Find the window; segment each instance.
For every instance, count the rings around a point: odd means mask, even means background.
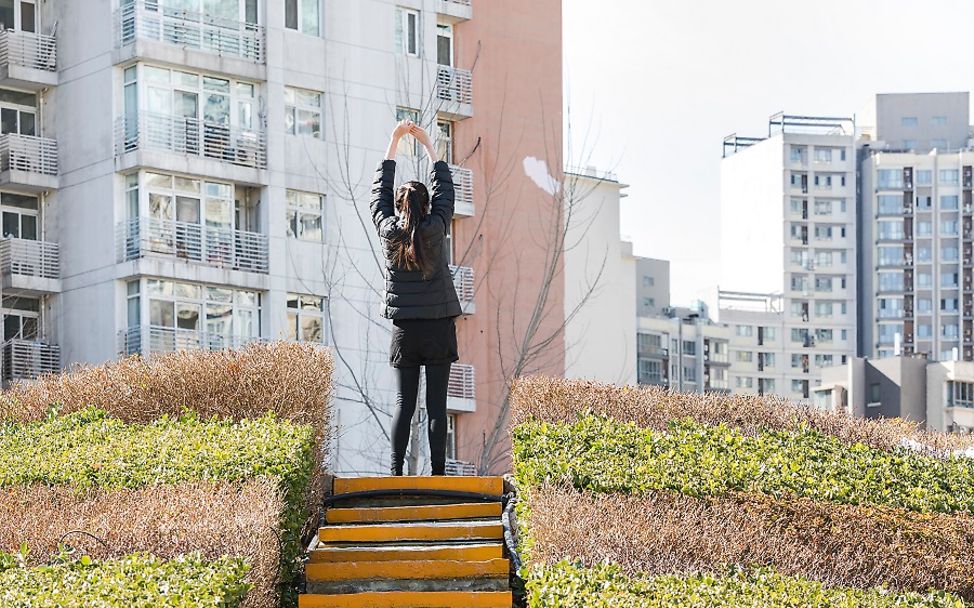
[[[235,229],[234,204],[234,186],[229,183],[214,182],[168,174],[145,172],[142,176],[142,185],[148,205],[148,216],[154,220],[164,223],[175,233],[175,242],[168,240],[166,236],[167,229],[156,229],[162,234],[154,233],[151,244],[155,252],[173,254],[191,259],[198,258],[205,249],[208,258],[221,254],[221,248],[210,242],[203,242],[202,227],[225,231]],[[133,214],[129,219],[139,216],[138,201],[130,201],[128,212]]]
[[[735,378],[736,388],[744,388],[748,389],[753,388],[753,377],[743,377],[739,376]]]
[[[288,235],[303,240],[319,242],[323,241],[323,195],[292,190],[288,190],[286,195],[287,203]]]
[[[437,24],[437,61],[439,65],[450,66],[454,66],[454,31],[452,25],[444,24]]]
[[[416,138],[410,137],[405,137],[400,140],[397,154],[413,157],[420,156],[421,152],[420,144]],[[417,124],[421,121],[419,111],[407,108],[399,107],[396,112],[396,121],[410,120]]]
[[[880,266],[898,266],[902,264],[904,259],[904,247],[901,245],[883,245],[878,247],[878,262]]]
[[[655,281],[654,277],[650,276],[646,275],[648,276],[643,276],[643,286],[646,287],[652,287],[655,285]]]
[[[938,115],[931,118],[931,124],[938,126],[943,126],[948,124],[948,120],[946,116],[942,116]]]
[[[959,199],[958,195],[945,195],[940,197],[940,206],[942,210],[957,210],[958,208]]]
[[[690,382],[697,382],[697,370],[695,366],[683,366],[683,377],[685,381]]]
[[[958,311],[958,298],[954,297],[950,297],[946,298],[942,298],[940,304],[940,310],[944,312],[952,312],[954,313]]]
[[[833,339],[833,329],[826,329],[820,328],[815,330],[815,335],[816,341],[823,342],[831,342]]]
[[[918,288],[932,288],[933,284],[932,276],[934,276],[929,272],[918,272],[916,276],[916,280]]]
[[[918,121],[916,116],[902,116],[901,119],[901,127],[912,127],[918,125]]]
[[[4,238],[15,238],[31,240],[37,240],[39,236],[38,200],[34,197],[4,192],[0,196],[0,212],[2,212],[2,230]]]
[[[169,350],[192,348],[220,349],[237,346],[260,336],[259,318],[260,300],[257,292],[155,279],[146,279],[145,290],[148,301],[148,317],[151,328],[154,332],[152,349]]]
[[[902,220],[881,220],[877,222],[877,235],[880,240],[902,240],[904,237],[904,224]]]
[[[958,220],[954,219],[947,220],[943,220],[941,223],[941,234],[949,236],[957,236],[959,229],[959,224]]]
[[[932,233],[932,222],[928,221],[916,221],[916,234],[919,236],[930,236]]]
[[[881,189],[903,189],[903,171],[898,168],[896,169],[880,169],[877,171],[878,175],[878,187]]]
[[[880,383],[871,383],[869,393],[869,402],[876,403],[880,402]]]
[[[790,160],[793,162],[804,162],[806,148],[803,146],[790,145]]]
[[[791,391],[795,393],[803,393],[805,386],[805,381],[801,380],[793,379],[791,382]]]
[[[921,170],[923,169],[915,171],[915,179],[917,185],[932,185],[932,170]]]
[[[903,318],[903,300],[896,298],[878,298],[878,317],[882,319],[891,318]]]
[[[907,150],[913,150],[917,147],[917,143],[918,143],[916,139],[903,139],[903,148]]]
[[[791,328],[791,341],[796,343],[800,343],[805,344],[808,340],[808,330],[805,328]]]
[[[765,326],[767,327],[763,327],[763,337],[765,341],[774,341],[776,338],[776,332],[774,327],[769,327]]]
[[[832,212],[832,201],[828,200],[815,200],[814,207],[814,215],[830,215]]]
[[[828,318],[833,316],[833,302],[815,302],[815,317]]]
[[[903,325],[898,323],[896,324],[883,324],[879,325],[878,338],[880,344],[889,345],[894,344],[897,334],[902,336],[903,330]]]
[[[815,290],[819,292],[831,292],[833,289],[833,282],[832,277],[815,276]]]
[[[654,307],[655,305],[655,299],[651,297],[645,297],[643,300],[643,305],[646,307]]]
[[[928,245],[919,245],[916,250],[916,257],[917,261],[922,262],[930,262],[932,259],[932,248]]]
[[[753,326],[747,325],[736,325],[736,335],[742,337],[749,337],[753,335]]]
[[[5,134],[10,133],[33,136],[37,135],[37,97],[33,94],[0,89],[0,133]]]
[[[744,363],[749,363],[753,361],[753,352],[749,351],[738,351],[736,354],[736,361]]]
[[[814,147],[814,158],[815,162],[826,163],[830,163],[832,160],[832,149],[827,147]]]
[[[38,340],[39,334],[40,301],[34,298],[6,296],[2,297],[3,330],[3,341],[17,339]]]
[[[932,337],[932,326],[928,323],[917,324],[917,337],[923,339],[928,339]]]
[[[795,354],[791,354],[791,368],[795,369],[802,368],[804,364],[803,361],[803,355]]]
[[[27,32],[37,32],[37,14],[35,2],[27,1],[4,0],[0,2],[0,29],[6,30],[10,29]]]
[[[766,368],[774,367],[775,363],[775,353],[762,352],[764,353],[758,353],[758,361],[760,365]]]
[[[451,460],[455,460],[457,457],[457,433],[456,429],[457,423],[457,414],[447,414],[447,421],[446,444],[446,459]]]
[[[942,249],[942,260],[946,262],[957,262],[959,253],[958,247],[955,245],[945,245]]]
[[[696,356],[696,341],[684,340],[682,345],[683,347],[683,354],[689,356]]]
[[[286,125],[286,132],[292,135],[309,135],[321,139],[322,109],[322,93],[314,91],[289,87],[285,87]]]
[[[285,25],[287,29],[296,30],[309,35],[316,36],[320,36],[320,0],[285,0]]]
[[[662,361],[643,358],[638,358],[638,383],[643,384],[661,384],[663,381],[663,370]]]
[[[939,183],[944,185],[948,185],[957,184],[959,180],[959,170],[955,169],[941,169],[939,172]]]
[[[829,354],[824,355],[816,354],[814,359],[816,367],[828,367],[833,365],[834,361],[833,355]]]
[[[127,89],[133,83],[128,79],[131,75],[126,72],[126,115],[131,116],[144,109],[157,121],[172,117],[189,121],[202,121],[206,126],[202,133],[208,140],[217,141],[228,137],[227,127],[232,126],[247,130],[255,128],[256,100],[256,85],[250,82],[238,81],[202,74],[140,64],[141,72],[137,77],[141,82],[141,91]],[[161,127],[155,127],[162,131],[158,137],[168,144],[194,151],[199,149],[197,129],[188,129],[185,134],[171,133]],[[145,98],[142,108],[137,107],[138,96],[144,94]],[[186,141],[168,143],[166,139],[181,138]]]
[[[932,312],[932,300],[928,298],[917,298],[916,304],[917,310],[921,313],[928,313]]]
[[[325,298],[319,296],[292,294],[287,295],[288,338],[293,341],[325,343]]]
[[[418,11],[401,7],[397,7],[397,16],[396,33],[397,49],[404,54],[417,57],[420,55],[420,14]]]
[[[878,272],[880,291],[903,291],[904,287],[904,276],[902,272]]]
[[[897,215],[901,214],[903,206],[902,197],[897,195],[877,195],[877,209],[880,214],[888,214]]]
[[[948,141],[942,138],[930,139],[930,144],[931,148],[934,148],[940,150],[947,150],[949,147]]]
[[[438,157],[449,164],[453,164],[453,123],[448,121],[437,121],[437,138],[436,142]],[[645,279],[652,281],[651,277],[644,277],[644,286],[652,286],[653,283],[646,284]]]
[[[759,389],[761,393],[765,394],[769,394],[774,392],[775,388],[775,383],[774,379],[768,378],[759,378]]]
[[[947,381],[948,403],[948,407],[957,407],[974,408],[974,383],[969,382]]]
[[[959,334],[959,329],[957,325],[953,324],[942,324],[941,329],[941,334],[944,338],[949,339],[957,339]]]

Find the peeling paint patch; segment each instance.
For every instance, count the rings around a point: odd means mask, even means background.
[[[559,192],[561,184],[549,173],[546,163],[542,160],[532,156],[524,157],[523,164],[524,170],[527,176],[540,188],[548,194],[553,196]]]

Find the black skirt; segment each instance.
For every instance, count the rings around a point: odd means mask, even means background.
[[[390,365],[397,368],[414,367],[425,365],[435,365],[455,362],[459,359],[454,318],[428,319],[394,320],[389,358]]]

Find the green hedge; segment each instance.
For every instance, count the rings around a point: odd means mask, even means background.
[[[307,516],[306,493],[314,471],[314,431],[311,426],[295,424],[268,414],[260,418],[235,421],[220,419],[204,420],[193,414],[172,418],[164,417],[145,425],[126,423],[98,409],[90,408],[63,416],[51,416],[42,421],[21,425],[9,423],[0,425],[0,487],[23,484],[63,485],[78,488],[137,488],[151,485],[198,481],[243,481],[260,477],[271,477],[278,480],[286,505],[281,521],[283,582],[288,583],[300,572],[300,565],[294,561],[303,551],[300,535]]]
[[[528,608],[651,608],[706,607],[765,608],[769,607],[842,608],[965,608],[969,605],[955,595],[937,591],[926,595],[911,593],[892,593],[882,589],[859,590],[855,589],[827,588],[820,583],[803,578],[784,576],[767,569],[744,570],[733,569],[719,575],[703,574],[692,576],[628,577],[617,566],[605,565],[593,568],[582,568],[563,562],[555,565],[535,568],[526,579]]]
[[[668,489],[695,496],[720,495],[735,491],[763,493],[774,496],[790,495],[847,504],[871,504],[898,507],[921,512],[974,513],[974,460],[961,457],[941,459],[905,451],[883,451],[859,444],[847,445],[836,438],[806,429],[795,432],[762,432],[752,437],[725,426],[709,426],[687,421],[673,421],[666,432],[659,432],[597,416],[584,416],[572,424],[524,423],[513,430],[515,473],[523,487],[548,481],[571,483],[576,487],[597,492],[640,493],[651,490]]]
[[[240,606],[250,587],[244,580],[249,568],[239,559],[227,557],[207,562],[198,555],[183,556],[167,561],[148,555],[136,554],[124,558],[93,563],[87,558],[74,562],[27,568],[17,566],[15,557],[0,555],[0,608],[195,608],[201,606],[234,608]]]

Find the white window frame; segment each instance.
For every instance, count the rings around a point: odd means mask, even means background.
[[[284,13],[284,26],[286,30],[295,31],[312,36],[320,37],[322,29],[322,8],[320,0],[285,0]],[[305,8],[313,5],[317,7],[317,18],[313,26],[315,31],[308,31],[306,22],[304,16],[305,12]],[[287,17],[288,13],[288,5],[293,3],[295,14],[295,27],[289,26]]]
[[[318,344],[328,344],[328,329],[326,315],[328,304],[327,297],[313,295],[288,293],[286,305],[289,334],[289,339],[300,342],[310,342]],[[320,326],[320,340],[311,340],[304,336],[304,325],[302,321],[310,318],[318,321]],[[305,308],[306,303],[315,304],[317,301],[317,308]],[[297,303],[297,307],[292,307],[292,300]]]
[[[421,151],[419,141],[413,137],[403,137],[400,141],[397,149],[397,153],[411,158],[417,157],[421,155]],[[412,120],[415,124],[420,124],[420,114],[419,110],[400,106],[396,110],[396,122],[407,119]]]
[[[323,111],[323,93],[313,90],[294,87],[285,87],[286,132],[291,135],[298,135],[309,136],[320,139],[322,138]],[[300,118],[302,114],[309,114],[317,117],[317,131],[303,132],[299,127],[305,123]],[[304,101],[308,99],[318,98],[315,106]]]
[[[396,31],[398,48],[396,52],[413,57],[420,57],[422,48],[421,25],[421,14],[419,10],[402,7],[397,7],[397,16]],[[412,17],[414,26],[413,48],[410,48],[409,31],[410,17]]]
[[[3,317],[3,324],[2,328],[3,336],[0,337],[6,338],[6,322],[8,317],[18,317],[19,328],[16,335],[10,339],[39,340],[43,334],[41,323],[41,317],[42,303],[40,298],[15,296],[4,296],[0,305],[0,313]],[[24,319],[33,319],[35,322],[35,334],[32,336],[28,335],[24,335]],[[37,303],[37,310],[31,310],[24,308],[18,308],[14,305],[20,301],[31,301]]]
[[[449,164],[453,164],[454,122],[446,120],[437,120],[437,138],[436,143],[439,158]]]
[[[4,23],[1,27],[5,30],[13,30],[19,32],[24,32],[24,31],[36,33],[40,31],[40,12],[38,9],[38,2],[35,0],[15,0],[13,9],[14,13],[14,23],[8,24]],[[33,6],[34,21],[32,30],[25,30],[23,27],[23,4],[29,4]]]
[[[324,212],[325,194],[288,189],[286,193],[287,213],[287,232],[289,237],[310,242],[323,242],[325,229]],[[309,238],[304,235],[303,222],[297,221],[303,216],[317,216],[319,221],[320,238]],[[308,205],[300,204],[301,200],[309,201],[316,196],[318,200],[317,210]]]
[[[437,23],[437,61],[439,65],[443,65],[453,67],[456,61],[455,52],[455,36],[453,26],[449,24]],[[440,63],[439,50],[439,43],[440,37],[449,40],[449,63],[446,64]]]

